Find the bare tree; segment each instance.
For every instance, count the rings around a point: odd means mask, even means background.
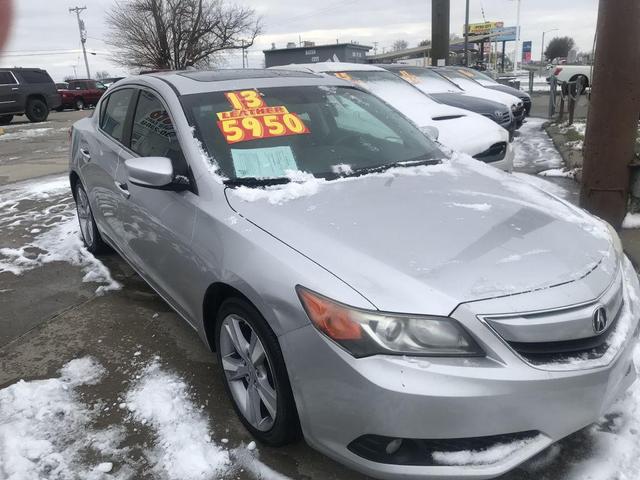
[[[107,71],[99,71],[95,73],[95,78],[99,80],[101,80],[105,78],[110,78],[111,76],[109,72]]]
[[[408,48],[408,42],[405,40],[397,40],[392,44],[392,48],[395,52],[396,51],[404,50]]]
[[[107,14],[106,21],[110,31],[105,42],[116,49],[117,53],[113,58],[115,62],[128,68],[145,70],[170,69],[180,70],[189,67],[205,67],[215,63],[218,55],[225,50],[246,48],[252,46],[255,39],[262,31],[261,20],[251,8],[225,4],[223,0],[123,0],[115,4]]]

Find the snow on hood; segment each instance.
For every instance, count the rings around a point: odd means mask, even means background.
[[[237,212],[326,268],[359,291],[381,310],[405,311],[409,308],[423,308],[426,301],[432,314],[447,314],[461,302],[519,293],[573,281],[587,275],[606,259],[609,264],[616,261],[608,227],[601,221],[532,185],[463,155],[438,165],[392,169],[383,173],[331,181],[302,176],[290,184],[263,189],[226,189],[229,204]]]
[[[408,84],[404,85],[389,81],[370,81],[365,83],[364,87],[398,110],[420,127],[431,126],[438,128],[439,134],[438,141],[447,147],[471,155],[475,155],[486,150],[495,143],[508,141],[508,132],[491,120],[473,112],[439,103]]]

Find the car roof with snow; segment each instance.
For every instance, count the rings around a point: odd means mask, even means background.
[[[385,71],[384,69],[374,65],[369,64],[342,62],[319,62],[315,63],[290,64],[288,65],[269,67],[270,70],[289,70],[287,71],[295,70],[303,72],[325,73],[334,72],[357,71]]]
[[[260,88],[300,86],[353,86],[349,83],[331,76],[318,75],[308,71],[264,69],[220,69],[218,70],[207,70],[167,71],[150,73],[129,77],[118,82],[118,87],[130,84],[147,84],[152,86],[160,83],[167,84],[179,95],[184,95],[210,92]]]

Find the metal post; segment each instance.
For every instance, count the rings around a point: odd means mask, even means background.
[[[620,227],[626,212],[629,187],[629,166],[633,159],[638,120],[638,107],[640,103],[640,84],[637,80],[640,75],[640,55],[630,55],[628,50],[619,46],[640,44],[640,3],[636,0],[600,0],[597,27],[596,57],[593,71],[592,90],[584,146],[583,181],[580,198],[580,205],[609,222],[616,228]]]
[[[81,43],[87,75],[87,78],[90,79],[91,77],[86,49],[86,45],[85,47],[87,37],[86,34],[86,30],[83,22],[80,17],[81,12],[87,9],[87,6],[81,7],[69,8],[69,13],[75,13],[77,17]]]
[[[516,74],[519,60],[519,56],[521,55],[520,50],[520,14],[521,0],[516,0],[517,4],[517,15],[516,38],[516,42],[514,59],[513,70],[514,75]]]
[[[529,73],[529,94],[532,95],[533,93],[534,80],[535,74],[534,70],[530,70]]]
[[[449,50],[450,20],[450,0],[432,0],[432,66],[438,66],[438,60],[444,60],[445,65],[448,64]]]
[[[469,65],[469,51],[468,47],[469,25],[469,1],[471,0],[466,0],[465,21],[464,44],[464,55],[465,59],[463,64],[468,67]]]
[[[506,41],[503,41],[502,44],[502,56],[501,67],[501,71],[503,74],[505,70],[506,46]]]

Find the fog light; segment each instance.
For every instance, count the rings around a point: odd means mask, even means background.
[[[401,439],[395,439],[393,440],[387,444],[386,449],[385,449],[387,454],[392,455],[397,452],[400,448],[402,444],[403,440]]]

